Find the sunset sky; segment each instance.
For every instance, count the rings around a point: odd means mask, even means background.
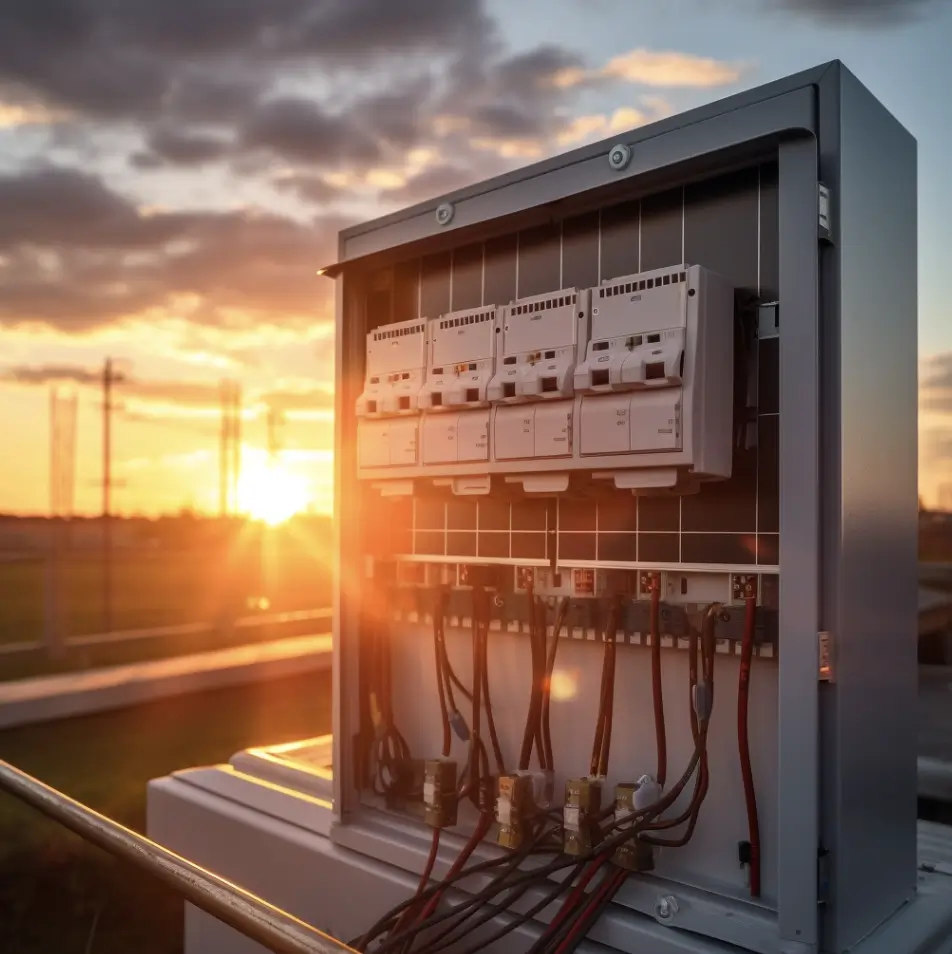
[[[124,374],[114,432],[118,510],[145,513],[217,508],[218,381],[240,379],[245,393],[244,452],[249,468],[263,467],[267,407],[285,411],[283,464],[318,511],[330,508],[333,374],[332,284],[314,271],[335,258],[339,227],[832,59],[841,58],[918,139],[920,160],[920,484],[926,503],[952,505],[952,309],[943,286],[952,253],[952,128],[947,91],[952,88],[952,3],[934,0],[427,0],[3,0],[0,14],[0,512],[46,512],[48,505],[48,390],[51,383],[71,384],[80,394],[76,508],[91,513],[99,508],[100,406],[95,383],[108,354]]]

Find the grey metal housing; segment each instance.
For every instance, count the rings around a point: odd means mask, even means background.
[[[344,277],[337,296],[336,484],[338,579],[335,596],[335,804],[338,839],[359,814],[351,743],[358,724],[357,647],[361,553],[356,533],[358,494],[351,412],[360,389],[359,367],[365,334],[347,285],[368,260],[381,262],[440,249],[448,242],[480,240],[549,221],[624,190],[644,194],[770,158],[779,167],[780,475],[779,595],[778,876],[777,948],[779,952],[843,951],[855,945],[914,896],[916,888],[916,762],[917,359],[916,142],[841,63],[834,62],[344,231],[339,238],[340,261],[323,272]],[[832,679],[820,682],[820,633],[828,633]],[[630,161],[619,169],[608,156],[619,141],[631,149]],[[829,214],[820,224],[820,183],[829,189]]]

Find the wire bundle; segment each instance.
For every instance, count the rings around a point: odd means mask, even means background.
[[[521,848],[501,856],[472,863],[471,859],[493,820],[480,796],[489,778],[489,757],[481,735],[484,710],[498,772],[504,771],[489,698],[487,665],[488,603],[484,590],[474,591],[472,710],[467,764],[460,774],[460,796],[469,796],[482,810],[478,824],[447,875],[434,885],[430,883],[439,837],[438,831],[416,895],[389,912],[353,944],[358,950],[386,954],[408,954],[416,949],[437,952],[452,948],[465,954],[475,954],[535,918],[546,919],[547,909],[559,904],[529,954],[572,954],[615,897],[630,872],[610,863],[617,849],[637,838],[650,845],[670,847],[685,845],[692,837],[709,785],[707,739],[714,699],[715,626],[727,616],[721,604],[712,604],[704,614],[700,633],[691,631],[688,656],[691,731],[695,749],[681,777],[655,802],[617,818],[610,809],[600,814],[602,837],[599,845],[579,856],[569,857],[558,852],[562,826],[542,811],[532,821],[532,835]],[[545,611],[530,591],[530,624],[533,680],[519,768],[527,768],[534,750],[541,769],[551,771],[552,753],[548,721],[550,687],[560,634],[568,609],[568,599],[560,603],[551,644],[547,642]],[[601,698],[592,755],[592,775],[605,777],[611,742],[615,671],[616,633],[623,604],[618,598],[612,602],[605,630]],[[444,601],[434,629],[445,743],[451,743],[452,677],[442,632]],[[744,670],[753,624],[746,621],[737,718],[746,722],[746,684],[749,680],[749,658]],[[695,779],[689,803],[675,817],[664,817]],[[662,727],[658,734],[659,776],[665,774],[666,748]],[[518,916],[510,908],[532,890],[539,896]],[[465,893],[458,889],[459,881],[477,878],[484,882],[476,889],[472,880]],[[439,905],[449,894],[455,902],[449,909]],[[481,929],[494,919],[498,922],[488,934]],[[657,615],[652,607],[653,637],[657,632]],[[681,834],[662,836],[683,826]],[[755,874],[752,860],[751,882],[754,889]],[[656,712],[661,695],[655,692]]]
[[[392,701],[391,650],[390,632],[374,626],[371,637],[370,655],[371,659],[369,700],[371,721],[374,733],[370,751],[372,772],[372,787],[376,795],[387,796],[403,781],[399,770],[408,764],[411,756],[408,744],[395,723]]]

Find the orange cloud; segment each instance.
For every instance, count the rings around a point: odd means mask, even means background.
[[[722,61],[709,57],[700,57],[685,53],[666,51],[652,51],[640,48],[612,58],[600,71],[603,76],[654,87],[713,88],[738,82],[746,68],[739,64]]]

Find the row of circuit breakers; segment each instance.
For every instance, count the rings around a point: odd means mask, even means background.
[[[527,492],[567,490],[571,471],[584,470],[621,488],[689,490],[697,481],[730,477],[733,399],[734,291],[728,281],[699,266],[681,266],[613,279],[591,289],[568,288],[498,306],[493,305],[381,326],[367,334],[365,387],[356,404],[358,423],[358,471],[360,478],[411,483],[421,478],[451,486],[455,493],[488,493],[491,475],[522,484]]]

